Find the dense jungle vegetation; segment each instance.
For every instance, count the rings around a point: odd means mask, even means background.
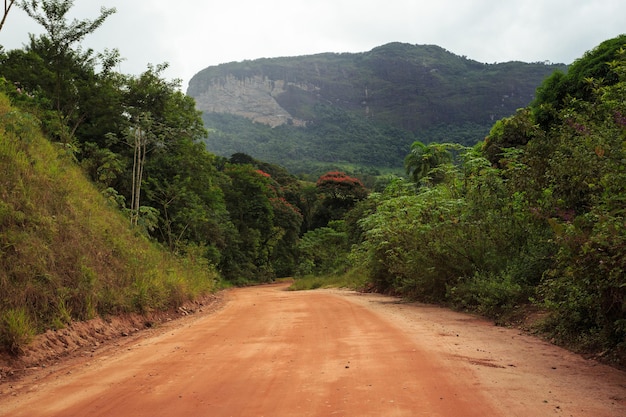
[[[406,175],[360,176],[332,170],[314,178],[296,177],[281,166],[256,159],[243,152],[223,158],[206,151],[203,141],[207,134],[193,99],[181,92],[179,82],[162,79],[163,65],[148,68],[139,77],[116,73],[117,51],[81,50],[80,41],[96,29],[114,9],[104,9],[97,20],[67,22],[66,15],[73,1],[54,0],[22,4],[47,30],[20,49],[0,52],[0,315],[0,341],[5,349],[17,352],[32,334],[98,315],[167,308],[228,283],[244,285],[292,275],[302,282],[313,276],[321,286],[333,275],[360,277],[361,287],[475,311],[504,322],[521,310],[532,308],[546,313],[541,325],[557,342],[618,358],[626,351],[626,189],[626,35],[608,40],[573,63],[566,73],[557,71],[545,79],[533,103],[494,123],[484,141],[476,145],[414,142],[404,157]]]
[[[567,73],[555,72],[540,87],[535,101],[512,116],[496,121],[485,141],[469,149],[455,144],[430,144],[414,143],[404,162],[411,180],[396,178],[384,189],[358,204],[345,218],[346,239],[358,242],[347,249],[351,265],[359,266],[376,289],[430,302],[444,303],[503,320],[523,307],[535,306],[548,313],[542,324],[557,342],[596,352],[613,351],[623,361],[626,344],[626,209],[625,203],[626,118],[626,35],[606,41],[574,62]]]

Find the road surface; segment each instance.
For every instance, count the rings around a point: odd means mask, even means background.
[[[0,416],[13,417],[61,416],[118,417],[323,416],[535,417],[539,416],[626,417],[626,374],[570,353],[512,329],[497,327],[476,317],[452,312],[438,307],[403,303],[396,298],[334,290],[287,292],[285,284],[228,290],[224,308],[171,322],[141,338],[52,369],[46,368],[17,383],[0,385]]]

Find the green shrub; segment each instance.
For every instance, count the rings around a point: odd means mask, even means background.
[[[514,281],[509,271],[505,270],[497,274],[493,273],[482,274],[478,273],[468,279],[460,281],[457,285],[449,288],[447,296],[452,304],[457,307],[477,312],[491,318],[498,318],[512,311],[519,303],[527,301],[525,298],[525,292],[521,285]]]
[[[368,275],[361,265],[357,265],[340,274],[334,274],[318,276],[319,275],[309,275],[296,278],[295,280],[289,288],[289,290],[311,290],[319,288],[346,288],[356,290],[360,290],[366,288],[368,285]]]
[[[0,314],[0,343],[4,349],[13,354],[18,354],[22,349],[26,345],[31,341],[36,332],[33,322],[27,312],[25,308],[18,308],[14,309],[10,309]]]
[[[167,303],[166,291],[164,287],[164,283],[158,281],[152,277],[142,278],[136,280],[132,288],[132,293],[133,305],[138,312],[143,313],[156,309],[162,309]]]
[[[319,276],[315,276],[309,275],[310,276],[301,277],[297,278],[288,289],[292,291],[307,290],[311,290],[321,288],[325,285],[325,278]]]

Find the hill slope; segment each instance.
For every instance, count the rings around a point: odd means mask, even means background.
[[[6,96],[0,94],[0,349],[18,353],[34,334],[50,329],[59,329],[73,321],[126,312],[143,312],[177,306],[194,297],[211,291],[218,274],[204,265],[177,258],[151,242],[137,229],[131,229],[127,218],[109,204],[99,191],[86,177],[64,148],[45,139],[34,116],[11,107]]]
[[[497,64],[484,64],[455,55],[438,46],[391,43],[364,53],[350,54],[329,53],[307,56],[254,60],[208,67],[191,78],[187,94],[195,98],[198,108],[204,112],[204,120],[211,133],[207,146],[210,151],[227,156],[235,152],[246,152],[257,158],[288,165],[316,162],[352,164],[381,167],[399,167],[413,140],[432,141],[454,141],[469,144],[482,140],[493,122],[529,104],[542,80],[558,68],[565,69],[564,65],[512,62]],[[277,129],[267,129],[247,122],[254,121]],[[224,114],[246,118],[223,117]]]

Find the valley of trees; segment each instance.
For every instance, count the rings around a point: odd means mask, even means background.
[[[79,42],[95,30],[115,10],[103,9],[96,21],[66,21],[72,0],[49,0],[21,4],[48,32],[31,38],[23,49],[0,52],[0,344],[15,354],[33,333],[100,315],[171,307],[225,285],[247,285],[295,275],[296,282],[314,278],[317,287],[337,276],[358,276],[359,287],[478,312],[504,323],[536,310],[544,314],[540,329],[557,342],[616,359],[626,357],[626,146],[626,35],[608,40],[573,63],[567,72],[555,72],[542,83],[533,102],[493,124],[485,140],[476,145],[414,141],[404,154],[405,175],[380,175],[374,170],[359,174],[336,171],[296,176],[285,168],[238,151],[227,157],[213,155],[204,148],[207,132],[193,99],[181,92],[179,83],[161,77],[166,64],[149,67],[138,77],[117,73],[118,52],[82,50]],[[319,133],[341,137],[340,123]],[[388,144],[383,141],[370,151],[383,153]]]

